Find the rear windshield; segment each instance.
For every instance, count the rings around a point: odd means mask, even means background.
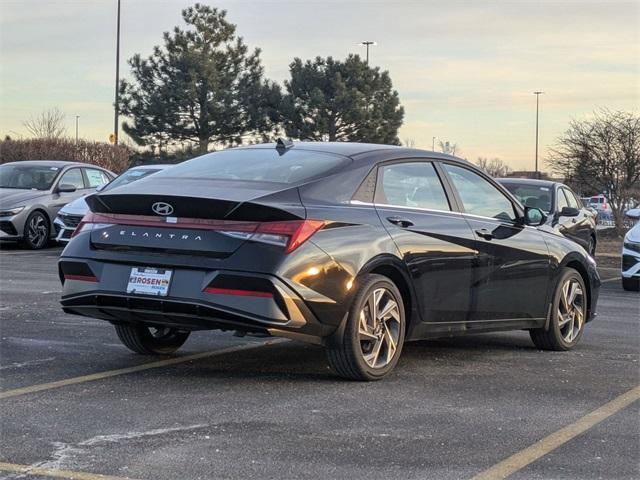
[[[552,204],[552,193],[550,188],[546,186],[524,184],[506,183],[506,182],[502,185],[508,190],[524,205],[528,207],[538,208],[547,213],[551,212]]]
[[[128,184],[143,178],[161,170],[159,169],[132,169],[123,173],[111,182],[104,190],[110,189]]]
[[[280,154],[276,149],[241,149],[229,150],[207,154],[182,163],[156,174],[156,177],[211,179],[220,179],[295,184],[327,173],[349,161],[346,157],[309,151],[291,149]]]

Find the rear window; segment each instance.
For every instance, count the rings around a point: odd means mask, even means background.
[[[298,183],[325,174],[350,161],[345,157],[309,151],[298,150],[294,148],[280,154],[277,149],[241,149],[229,150],[207,154],[179,164],[167,170],[157,173],[157,177],[212,179],[217,180],[221,179],[292,184]]]
[[[506,182],[502,185],[508,190],[525,206],[540,209],[546,213],[550,213],[552,206],[552,193],[549,187],[545,186],[526,184],[519,184],[508,182]]]

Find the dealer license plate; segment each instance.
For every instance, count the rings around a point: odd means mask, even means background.
[[[127,293],[150,295],[157,296],[167,296],[169,289],[170,282],[172,274],[172,270],[152,268],[150,267],[133,267],[131,271],[127,288]]]

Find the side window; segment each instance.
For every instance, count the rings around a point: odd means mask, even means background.
[[[499,190],[493,185],[481,176],[470,170],[457,166],[445,163],[443,166],[447,172],[457,190],[466,212],[473,215],[494,218],[507,221],[515,221],[517,217],[512,202]]]
[[[107,183],[110,181],[106,174],[100,170],[87,168],[86,167],[85,172],[89,186],[89,188],[95,188],[99,186]]]
[[[563,188],[563,190],[567,199],[568,203],[570,207],[580,209],[581,207],[572,191],[568,189]]]
[[[569,207],[569,203],[567,199],[565,194],[564,189],[560,188],[558,189],[557,198],[557,206],[556,210],[559,212],[565,207]]]
[[[449,211],[450,207],[443,187],[432,163],[428,162],[409,162],[388,165],[381,167],[382,179],[376,195],[376,202],[390,205]]]
[[[78,189],[84,189],[85,187],[83,177],[80,168],[73,168],[64,173],[59,182],[58,185],[66,184],[70,185],[74,185]]]

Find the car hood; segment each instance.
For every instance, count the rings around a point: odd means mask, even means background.
[[[626,241],[636,243],[640,243],[640,222],[639,222],[626,234],[625,239]]]
[[[85,200],[86,196],[77,199],[65,205],[58,213],[68,215],[80,215],[84,216],[89,211],[89,207]]]
[[[23,205],[39,197],[43,197],[49,195],[49,192],[44,190],[35,190],[4,188],[0,188],[0,208],[9,208]]]

